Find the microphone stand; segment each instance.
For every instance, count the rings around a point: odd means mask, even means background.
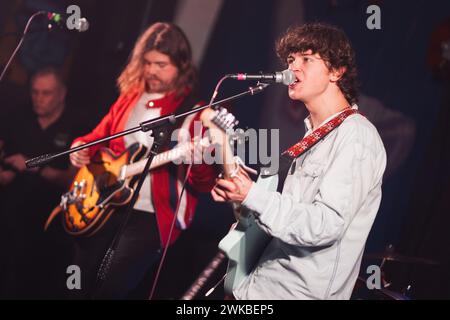
[[[138,197],[144,181],[153,159],[159,152],[160,148],[163,147],[168,139],[170,126],[175,125],[174,117],[169,117],[167,120],[157,124],[150,134],[154,139],[151,149],[144,168],[139,178],[138,183],[133,193],[132,199],[127,206],[125,214],[113,239],[99,267],[96,280],[96,290],[99,290],[107,275],[113,260],[114,255],[121,237],[124,231]],[[170,125],[163,125],[166,123]]]
[[[44,165],[56,158],[102,143],[139,131],[147,132],[151,130],[151,134],[155,138],[148,158],[143,171],[140,175],[137,186],[134,191],[132,198],[129,203],[125,215],[120,224],[117,232],[100,265],[97,275],[97,279],[96,290],[100,288],[108,273],[119,241],[131,214],[152,161],[154,157],[164,145],[168,139],[169,128],[176,124],[177,120],[198,112],[207,108],[212,107],[232,101],[244,96],[257,94],[265,89],[270,84],[264,83],[258,83],[255,87],[251,87],[246,91],[214,103],[195,108],[191,110],[178,114],[173,114],[159,117],[155,119],[142,122],[135,127],[104,138],[98,139],[89,143],[78,146],[62,152],[50,154],[45,154],[26,161],[27,168],[31,168]]]
[[[198,112],[203,110],[209,107],[213,107],[230,102],[247,95],[254,95],[263,91],[270,84],[264,83],[259,83],[253,87],[249,87],[249,90],[207,105],[201,106],[179,114],[173,114],[160,117],[142,122],[137,126],[109,136],[102,138],[93,141],[61,152],[55,153],[44,154],[28,160],[26,162],[26,167],[31,168],[43,166],[57,158],[102,143],[139,131],[147,132],[161,126],[169,124],[175,124],[177,120]]]
[[[40,30],[29,31],[30,25],[31,27],[31,22],[38,16],[47,14],[47,12],[42,10],[34,13],[28,20],[25,27],[20,39],[19,42],[11,55],[9,59],[6,63],[1,73],[0,74],[0,82],[2,82],[3,78],[4,78],[9,67],[14,58],[22,45],[26,35],[30,33],[36,33],[44,31],[39,29]],[[58,25],[50,20],[47,28],[46,31],[51,31],[57,28],[53,28],[53,25]],[[8,32],[10,33],[6,33],[0,34],[0,37],[2,37],[14,35],[20,35],[20,33],[12,32]],[[58,28],[61,29],[63,28]]]
[[[21,39],[20,39],[18,44],[7,62],[4,67],[0,75],[0,82],[2,81],[7,71],[9,66],[17,53],[23,42],[25,38],[25,36],[28,32],[30,25],[34,18],[40,15],[42,15],[46,13],[45,11],[39,11],[35,13],[28,19],[28,20],[22,35]]]

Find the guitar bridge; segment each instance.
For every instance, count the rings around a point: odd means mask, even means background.
[[[68,192],[62,195],[61,197],[60,206],[64,209],[62,210],[67,210],[68,205],[75,204],[81,204],[81,203],[86,197],[86,193],[85,195],[84,190],[86,186],[86,182],[87,181],[83,180],[81,182],[75,181],[74,183],[74,187]]]

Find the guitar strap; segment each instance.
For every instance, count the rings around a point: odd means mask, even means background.
[[[282,153],[279,159],[279,167],[277,172],[270,172],[269,170],[263,169],[261,175],[263,178],[277,174],[278,174],[278,182],[277,191],[281,193],[285,181],[294,160],[310,149],[340,125],[349,116],[360,112],[356,109],[349,108],[339,114],[318,128]]]

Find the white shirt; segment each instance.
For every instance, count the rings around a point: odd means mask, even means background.
[[[358,275],[365,244],[380,205],[382,178],[386,164],[386,153],[380,137],[376,129],[366,118],[359,114],[350,116],[337,128],[308,151],[293,162],[294,170],[289,173],[284,184],[282,194],[268,191],[256,183],[253,184],[246,198],[242,204],[255,212],[255,216],[260,227],[273,238],[263,253],[255,270],[233,293],[237,299],[349,299]],[[307,118],[305,122],[309,130],[306,134],[311,132],[311,122]]]
[[[148,93],[143,93],[142,95],[131,112],[126,125],[125,129],[129,129],[138,126],[141,122],[159,117],[161,114],[161,108],[148,108],[146,105],[149,100],[156,100],[162,98],[164,94]],[[153,212],[155,211],[151,195],[151,190],[150,175],[147,175],[144,181],[137,200],[133,209],[149,212]],[[127,135],[124,137],[125,143],[125,147],[127,148],[134,143],[137,142],[146,146],[150,151],[154,138],[147,132],[139,131],[132,134]]]

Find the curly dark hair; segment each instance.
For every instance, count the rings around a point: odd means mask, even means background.
[[[286,64],[289,54],[294,53],[302,53],[311,50],[313,54],[319,54],[327,66],[329,70],[337,70],[343,66],[346,70],[342,76],[338,81],[337,84],[350,104],[357,103],[357,98],[356,79],[357,73],[355,61],[355,54],[347,37],[341,29],[331,25],[315,22],[317,23],[309,23],[299,26],[289,28],[286,32],[276,43],[276,51],[279,58]]]

